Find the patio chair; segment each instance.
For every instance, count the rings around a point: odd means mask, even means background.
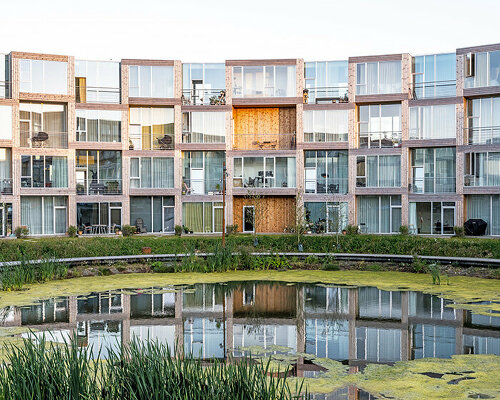
[[[147,233],[147,229],[144,225],[144,222],[142,218],[137,218],[136,220],[136,224],[137,232],[140,233]]]

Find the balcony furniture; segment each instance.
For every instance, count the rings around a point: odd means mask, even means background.
[[[31,140],[32,140],[33,147],[44,147],[45,143],[49,138],[49,136],[46,132],[40,131],[33,136]]]
[[[329,184],[328,187],[328,192],[331,193],[339,193],[339,184]]]
[[[164,149],[173,149],[173,145],[172,147],[173,142],[172,137],[169,135],[165,135],[161,138],[157,138],[160,149],[166,150]]]
[[[250,178],[249,176],[248,181],[248,182],[246,186],[249,187],[255,187],[256,179],[257,178]]]
[[[118,181],[110,181],[106,183],[106,193],[111,194],[118,194],[119,191],[118,190],[119,185]]]
[[[182,192],[183,194],[187,194],[187,195],[191,194],[193,190],[192,189],[192,188],[187,185],[185,181],[183,181],[183,187]]]
[[[98,195],[100,194],[104,194],[106,187],[104,184],[96,182],[91,182],[91,184],[89,186],[89,194],[94,194]]]
[[[147,229],[144,225],[144,222],[142,218],[138,218],[137,217],[135,226],[136,226],[138,234],[139,233],[147,233]]]
[[[92,234],[106,234],[108,229],[108,227],[107,225],[97,224],[96,225],[92,225]]]
[[[92,229],[91,225],[88,224],[84,224],[83,226],[83,230],[84,234],[92,234]]]

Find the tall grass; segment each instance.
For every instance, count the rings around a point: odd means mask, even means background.
[[[98,360],[94,361],[90,358],[91,350],[84,348],[79,348],[75,338],[64,344],[48,343],[43,336],[40,340],[25,339],[22,347],[12,347],[7,360],[3,362],[0,374],[0,399],[85,399],[89,400],[134,399],[200,399],[234,400],[241,399],[255,400],[274,399],[281,400],[310,398],[307,392],[302,390],[302,383],[298,383],[291,389],[287,383],[288,370],[280,374],[270,374],[269,363],[263,365],[251,359],[244,359],[238,362],[225,363],[216,361],[205,367],[199,359],[189,358],[183,359],[172,357],[168,347],[157,342],[147,341],[143,343],[134,341],[118,350],[108,349],[108,360]]]
[[[59,263],[52,259],[45,259],[38,263],[30,263],[26,256],[22,256],[19,264],[17,265],[0,267],[0,282],[2,290],[6,291],[13,290],[22,290],[24,285],[40,282],[45,282],[50,280],[61,279],[67,277],[68,267],[64,263]]]

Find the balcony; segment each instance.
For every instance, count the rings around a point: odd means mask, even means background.
[[[183,89],[182,100],[182,105],[226,105],[226,89],[197,89]]]
[[[165,134],[161,133],[157,133],[143,132],[144,128],[139,125],[134,125],[130,124],[129,127],[129,150],[174,150],[174,134],[168,133]]]
[[[11,96],[11,82],[5,81],[0,81],[0,98],[10,98]]]
[[[337,103],[348,103],[348,88],[346,84],[345,86],[329,87],[314,87],[308,88],[303,90],[303,104],[314,104]]]
[[[75,98],[77,103],[107,103],[118,104],[121,102],[120,93],[120,89],[111,87],[97,87],[77,85]]]
[[[348,178],[338,178],[330,179],[326,177],[324,182],[313,180],[305,179],[305,193],[310,194],[346,194],[348,191]],[[325,180],[328,179],[328,182]]]
[[[468,137],[468,145],[483,145],[500,144],[500,126],[491,126],[489,127],[465,128],[466,137]]]
[[[21,131],[20,136],[20,147],[33,148],[68,148],[68,132],[56,132],[34,131]]]
[[[76,191],[77,195],[120,195],[122,192],[122,179],[76,179]]]
[[[442,178],[434,177],[429,177],[427,178],[413,178],[413,184],[409,184],[409,188],[412,193],[454,193],[456,190],[456,177],[446,177]]]
[[[183,179],[182,194],[185,195],[222,195],[222,170],[219,179],[215,178],[216,179]]]
[[[12,195],[13,193],[13,182],[12,178],[3,178],[1,179],[0,180],[0,195]]]
[[[456,80],[443,80],[445,81],[424,82],[418,83],[414,83],[410,93],[412,100],[435,98],[452,97],[456,97]]]
[[[239,134],[237,133],[233,134],[233,149],[238,150],[292,150],[296,148],[296,134],[295,133],[265,133],[243,134]]]
[[[401,147],[402,139],[402,131],[397,131],[387,130],[389,131],[365,132],[359,132],[359,148],[396,148]]]
[[[225,135],[224,131],[219,135],[210,134],[199,132],[183,131],[182,136],[182,143],[197,143],[216,144],[225,143]]]

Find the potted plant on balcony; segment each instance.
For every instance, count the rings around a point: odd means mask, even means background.
[[[76,190],[77,194],[84,194],[85,190],[84,185],[80,183],[77,183],[76,186]]]
[[[132,140],[129,139],[129,150],[134,150],[134,144],[133,144]]]
[[[110,193],[117,193],[118,191],[118,181],[108,181],[106,187],[107,185],[107,192]]]

